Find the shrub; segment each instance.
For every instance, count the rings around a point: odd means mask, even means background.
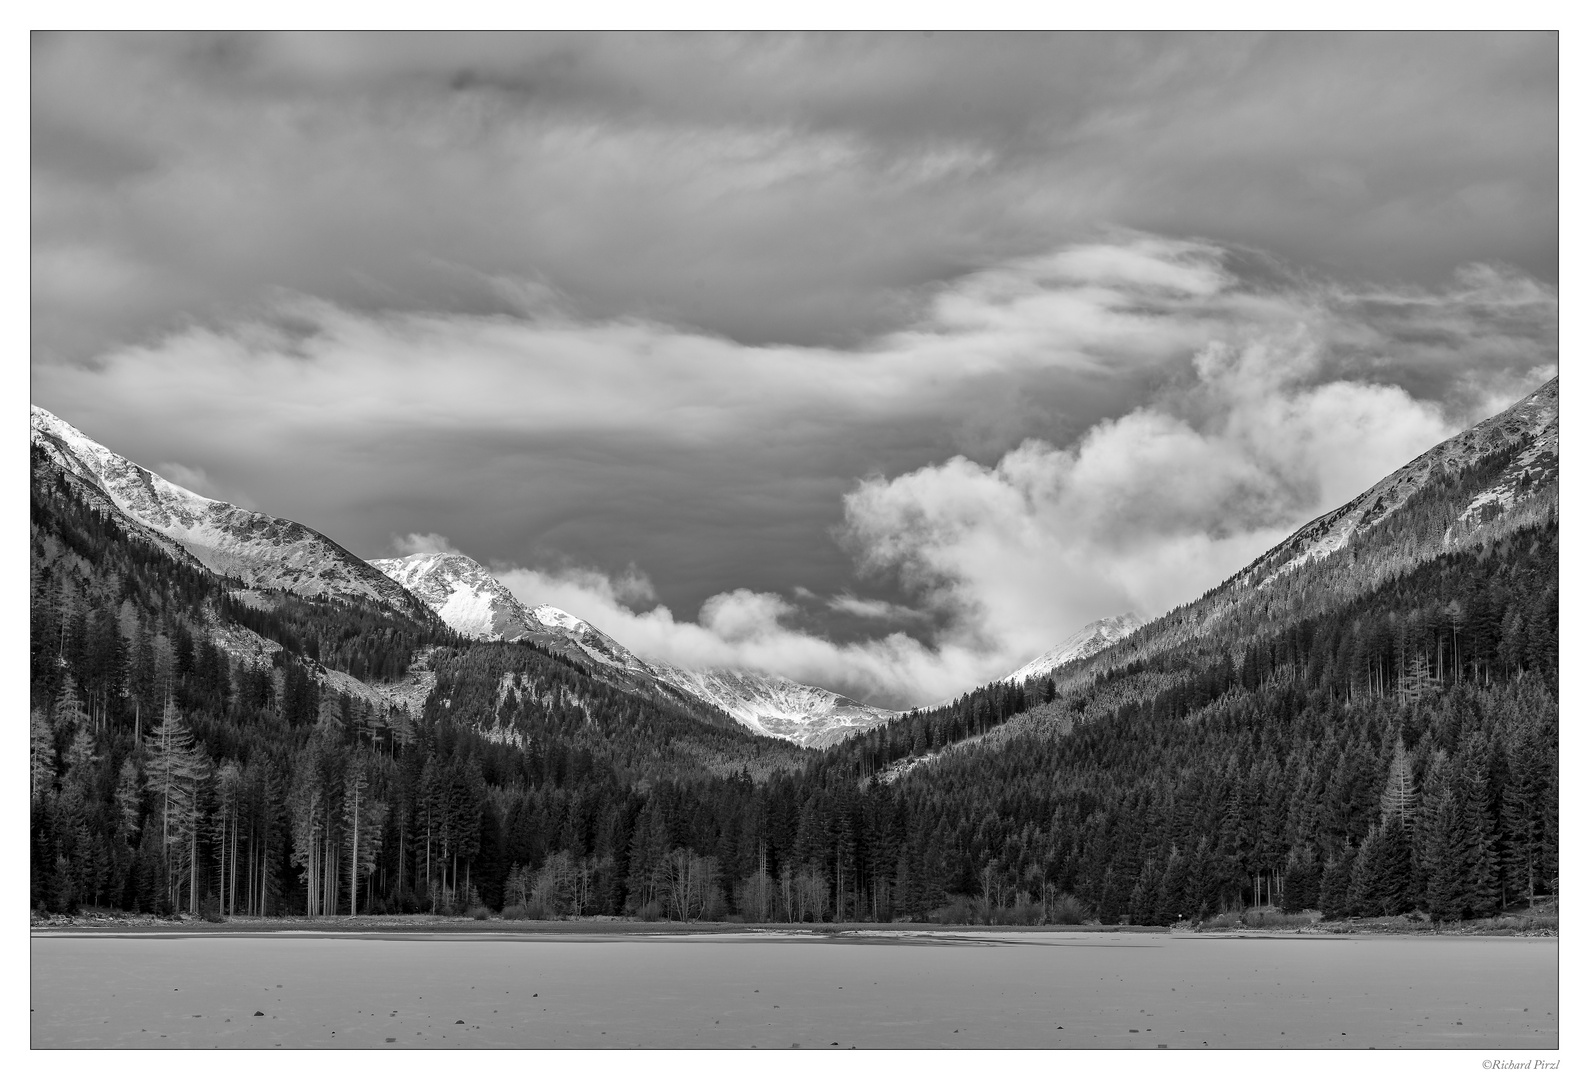
[[[528,918],[525,906],[520,904],[512,904],[505,907],[502,911],[502,918],[508,920],[523,920]]]
[[[1085,905],[1076,897],[1069,893],[1062,893],[1053,902],[1049,917],[1051,923],[1062,925],[1079,925],[1085,922],[1088,914]]]
[[[468,917],[474,920],[479,921],[489,920],[493,916],[493,912],[487,907],[483,905],[474,905],[468,911]]]
[[[1043,921],[1044,913],[1043,906],[1023,895],[1013,905],[994,909],[992,913],[992,922],[999,925],[1021,925],[1025,926],[1038,925]]]
[[[1279,912],[1274,910],[1253,908],[1248,910],[1242,918],[1244,925],[1255,928],[1290,929],[1311,925],[1319,919],[1320,915],[1315,911],[1306,911],[1294,913]]]
[[[1539,930],[1557,930],[1559,926],[1559,915],[1514,915],[1496,917],[1474,921],[1475,928],[1502,933],[1515,933]]]
[[[967,897],[951,895],[949,899],[949,903],[933,911],[930,916],[933,921],[944,925],[969,924],[976,921],[974,908],[972,902]]]

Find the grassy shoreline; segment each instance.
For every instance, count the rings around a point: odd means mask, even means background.
[[[1296,915],[1262,912],[1170,926],[1130,926],[1097,924],[1009,925],[862,922],[789,924],[781,923],[636,921],[609,917],[573,918],[541,921],[435,915],[233,917],[216,923],[193,917],[162,918],[151,915],[105,912],[86,912],[75,915],[32,916],[30,929],[35,932],[96,930],[114,933],[156,933],[176,931],[190,934],[333,933],[517,934],[547,936],[659,936],[770,933],[822,936],[871,933],[901,934],[966,933],[1013,935],[1040,933],[1167,933],[1247,936],[1373,934],[1412,936],[1558,936],[1557,914],[1536,912],[1441,925],[1402,916],[1374,919],[1324,920],[1312,912]]]

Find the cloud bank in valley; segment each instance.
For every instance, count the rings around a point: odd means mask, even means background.
[[[864,572],[895,575],[915,604],[940,616],[937,632],[924,640],[904,632],[842,645],[786,625],[799,608],[783,596],[740,589],[710,597],[694,623],[678,621],[666,606],[638,613],[598,575],[514,570],[502,576],[518,594],[593,613],[642,653],[685,665],[757,667],[901,705],[929,702],[1008,670],[1089,619],[1128,610],[1156,614],[1200,594],[1317,514],[1342,503],[1468,422],[1398,387],[1345,378],[1325,379],[1331,333],[1355,338],[1364,328],[1332,320],[1323,309],[1288,309],[1288,318],[1236,327],[1198,350],[1149,403],[1095,425],[1068,447],[1030,438],[986,467],[962,455],[897,476],[865,478],[844,497],[844,537]],[[892,606],[843,595],[828,605],[876,616]],[[1554,371],[1548,362],[1518,373],[1517,389],[1528,388]],[[1528,294],[1527,304],[1549,304],[1543,294]],[[1169,268],[1143,264],[1153,276]]]

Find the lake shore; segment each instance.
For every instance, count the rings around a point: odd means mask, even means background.
[[[611,916],[571,917],[553,920],[529,920],[424,914],[335,916],[235,916],[216,922],[189,915],[166,918],[148,914],[92,910],[70,915],[31,913],[30,929],[38,932],[96,930],[119,932],[172,932],[218,934],[292,932],[371,933],[413,932],[417,933],[600,934],[632,936],[692,934],[708,935],[765,932],[823,935],[859,933],[1162,933],[1259,936],[1287,935],[1345,935],[1555,937],[1559,934],[1557,909],[1554,903],[1525,912],[1457,923],[1434,924],[1426,918],[1404,916],[1324,920],[1315,912],[1292,914],[1254,910],[1238,916],[1229,914],[1199,922],[1183,922],[1170,926],[1126,926],[1095,923],[1031,925],[946,924],[931,922],[760,923],[733,921],[640,921]]]

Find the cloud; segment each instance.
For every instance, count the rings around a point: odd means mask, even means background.
[[[173,482],[194,492],[209,497],[217,497],[207,494],[213,490],[210,479],[203,469],[188,466],[174,462],[162,462],[154,469],[158,474]]]
[[[1349,275],[1434,282],[1464,261],[1508,262],[1553,279],[1557,254],[1558,60],[1554,34],[1523,35],[1108,34],[618,35],[51,34],[32,38],[30,67],[34,338],[38,355],[85,362],[111,346],[148,341],[190,322],[227,318],[279,287],[352,309],[517,314],[551,294],[583,318],[645,317],[752,344],[851,345],[914,322],[923,287],[1087,238],[1099,222],[1260,248]]]
[[[460,550],[445,536],[438,533],[419,533],[415,532],[402,536],[392,535],[389,547],[398,557],[412,554],[431,553],[461,554]]]
[[[1193,358],[1193,381],[1117,418],[1101,421],[1071,448],[1032,438],[987,468],[961,456],[896,477],[867,479],[845,497],[849,542],[870,570],[896,573],[926,606],[951,614],[949,635],[1004,661],[1034,654],[1054,643],[1059,629],[1132,609],[1156,614],[1212,586],[1317,513],[1339,504],[1456,430],[1435,405],[1414,400],[1401,388],[1344,381],[1313,383],[1321,362],[1315,344],[1305,333],[1251,340],[1239,348],[1213,341]]]
[[[874,620],[900,621],[919,620],[925,617],[923,613],[906,606],[878,599],[865,599],[847,593],[828,599],[827,606],[832,610],[849,614],[863,619]]]
[[[228,502],[252,510],[257,508],[253,501],[244,493],[230,488],[212,479],[204,469],[185,465],[178,462],[161,462],[153,471],[170,481],[199,495]]]
[[[987,658],[955,644],[935,648],[901,632],[845,645],[784,624],[794,607],[780,596],[741,589],[714,595],[703,604],[695,621],[681,620],[662,604],[640,612],[622,598],[623,586],[592,570],[556,571],[500,567],[493,572],[524,604],[548,603],[579,615],[645,658],[691,668],[732,668],[758,670],[837,690],[884,707],[905,708],[961,693],[982,676]]]
[[[1294,525],[1371,482],[1440,435],[1500,409],[1557,369],[1558,42],[1548,34],[1482,35],[681,35],[39,34],[31,37],[31,375],[35,400],[136,461],[183,462],[215,492],[247,489],[268,512],[306,522],[359,552],[459,546],[639,649],[683,662],[756,665],[893,703],[945,695],[1025,660],[1098,614],[1157,609],[1213,583]]]
[[[195,461],[260,493],[271,512],[303,521],[359,551],[458,546],[511,575],[519,596],[573,610],[642,654],[687,664],[756,666],[892,705],[933,700],[1017,666],[1090,620],[1132,608],[1150,615],[1207,589],[1307,519],[1345,500],[1448,434],[1528,392],[1556,368],[1556,291],[1512,268],[1471,266],[1438,287],[1343,281],[1296,269],[1261,252],[1114,229],[1090,241],[969,271],[922,297],[913,322],[854,346],[746,344],[652,319],[580,317],[549,304],[533,315],[363,311],[304,296],[281,296],[272,309],[107,353],[96,367],[46,366],[34,372],[39,403],[135,459]]]

